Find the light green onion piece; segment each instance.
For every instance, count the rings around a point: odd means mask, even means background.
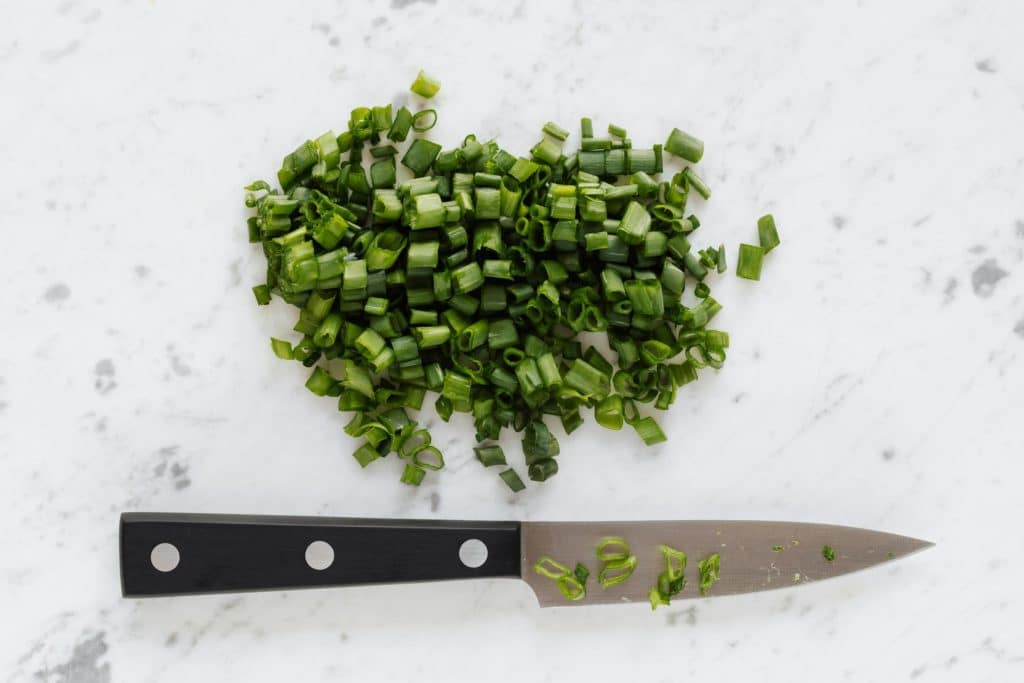
[[[699,578],[699,589],[701,595],[706,595],[708,591],[719,578],[720,562],[720,555],[717,553],[712,553],[703,560],[698,562]]]
[[[440,82],[428,75],[422,70],[420,70],[415,80],[409,88],[414,93],[428,99],[436,95],[440,88]]]

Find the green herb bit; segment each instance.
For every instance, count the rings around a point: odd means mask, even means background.
[[[564,575],[569,573],[568,567],[556,561],[552,558],[548,556],[541,556],[535,563],[533,567],[534,571],[539,574],[548,578],[555,579],[559,578]]]
[[[506,458],[500,445],[493,444],[491,445],[475,447],[474,451],[478,459],[486,468],[494,465],[507,465]]]
[[[747,279],[754,280],[759,280],[762,268],[762,263],[765,251],[762,247],[746,244],[739,244],[736,272],[737,276]]]
[[[684,132],[675,127],[671,132],[664,146],[663,150],[693,163],[699,162],[703,156],[704,148],[704,142]]]
[[[548,556],[543,556],[538,559],[533,568],[536,573],[556,581],[558,587],[567,600],[576,601],[585,597],[586,592],[584,583],[590,571],[583,567],[585,574],[582,580],[566,566]],[[577,564],[577,572],[581,565]]]
[[[625,581],[631,576],[637,567],[638,561],[636,555],[630,555],[627,557],[604,562],[605,563],[599,571],[598,580],[602,587],[606,589]]]
[[[719,580],[720,556],[718,553],[713,553],[706,558],[698,562],[699,578],[699,589],[701,595],[705,595],[714,583]]]
[[[836,557],[834,549],[829,545],[825,544],[822,549],[822,555],[824,559],[830,562],[834,561],[835,557]]]
[[[670,602],[659,590],[659,589],[656,585],[649,590],[649,599],[652,611],[661,606],[668,606]]]
[[[410,91],[427,99],[432,98],[439,91],[441,86],[440,82],[427,74],[422,70],[420,70],[415,80],[410,87]]]
[[[525,489],[526,487],[524,483],[516,471],[510,468],[500,473],[499,476],[513,493],[517,493]]]
[[[630,548],[628,543],[620,537],[603,537],[596,547],[595,552],[598,559],[605,562],[625,559],[630,556]]]
[[[784,549],[785,549],[783,545],[775,545],[771,547],[773,551],[778,552],[784,551]]]
[[[684,574],[687,562],[687,557],[685,553],[665,545],[661,545],[660,549],[664,556],[666,569],[659,574],[656,586],[651,588],[649,595],[651,602],[652,610],[662,605],[669,605],[672,597],[680,593],[685,588],[686,582]]]
[[[766,214],[758,219],[757,223],[759,239],[759,243],[766,253],[770,251],[780,244],[780,241],[774,218],[772,214]]]

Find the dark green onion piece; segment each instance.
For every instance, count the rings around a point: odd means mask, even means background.
[[[474,447],[474,451],[478,460],[486,467],[497,465],[506,465],[507,463],[505,456],[501,447],[495,443],[491,445]]]
[[[270,288],[266,284],[262,285],[259,285],[252,288],[253,293],[258,305],[266,305],[270,303],[271,299],[271,295]]]
[[[509,469],[500,473],[499,476],[502,479],[512,492],[516,493],[525,489],[526,487],[522,480],[514,469]]]

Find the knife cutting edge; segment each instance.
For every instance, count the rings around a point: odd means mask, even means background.
[[[121,515],[120,546],[122,593],[127,598],[478,578],[522,578],[532,588],[542,607],[644,602],[664,565],[658,546],[664,544],[683,551],[692,559],[686,573],[689,586],[674,599],[697,598],[697,560],[716,552],[721,557],[719,579],[708,591],[707,597],[782,588],[834,577],[881,564],[932,546],[931,542],[873,530],[826,524],[767,521],[711,521],[495,522],[155,513],[125,513]],[[592,567],[598,565],[593,551],[602,538],[612,536],[626,538],[639,563],[630,579],[606,589],[591,582],[584,599],[568,602],[552,580],[533,571],[533,564],[545,555],[573,567],[578,561]],[[826,560],[822,551],[826,545],[834,550],[834,559]]]

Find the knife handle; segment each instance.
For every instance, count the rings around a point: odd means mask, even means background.
[[[520,577],[520,523],[512,522],[450,521],[159,513],[123,513],[120,522],[120,557],[122,592],[125,597],[138,597],[268,590],[491,577]],[[474,538],[486,547],[486,558],[480,566],[479,544],[467,543]]]

